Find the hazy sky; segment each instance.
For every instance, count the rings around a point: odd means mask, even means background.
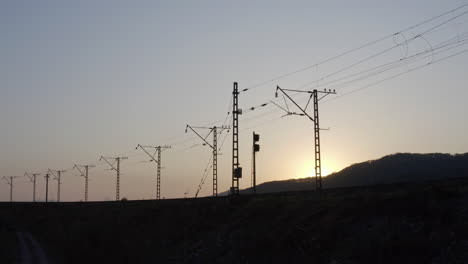
[[[243,89],[273,78],[314,64],[364,44],[395,33],[464,4],[460,0],[266,1],[46,1],[5,0],[0,2],[0,120],[2,127],[0,138],[0,176],[21,176],[26,172],[44,174],[47,169],[70,169],[74,164],[98,164],[90,173],[90,200],[112,200],[115,196],[115,173],[99,160],[100,156],[129,156],[122,164],[121,197],[132,199],[154,198],[156,167],[154,163],[140,163],[148,159],[141,150],[135,150],[136,145],[173,145],[172,149],[163,152],[162,196],[168,198],[194,195],[211,155],[210,147],[193,145],[201,143],[192,133],[184,133],[185,125],[221,125],[227,113],[234,80]],[[292,89],[333,88],[342,96],[330,101],[333,95],[320,102],[320,127],[332,129],[322,132],[323,173],[337,171],[351,164],[398,152],[432,152],[455,153],[467,152],[468,142],[466,71],[468,67],[467,52],[439,62],[442,58],[467,49],[468,45],[437,47],[449,39],[462,40],[468,30],[468,6],[424,25],[408,30],[351,54],[261,86],[240,94],[240,106],[245,112],[240,121],[241,136],[240,151],[244,177],[241,181],[241,188],[250,187],[251,135],[254,130],[261,135],[261,151],[258,155],[258,182],[313,176],[313,124],[305,118],[296,116],[281,118],[284,112],[272,105],[249,112],[249,108],[273,99],[276,85]],[[62,178],[62,201],[82,200],[84,183],[76,170],[69,170]],[[232,137],[229,133],[219,157],[219,191],[230,188]],[[402,58],[400,67],[359,81],[347,83],[350,79],[340,79]],[[26,178],[18,178],[15,185],[14,200],[30,200],[32,187]],[[207,178],[200,195],[212,195],[211,172]],[[9,185],[0,184],[0,202],[9,200]],[[44,199],[44,175],[38,179],[38,199]],[[365,62],[328,77],[327,76],[367,58]],[[49,196],[55,198],[57,184],[52,181]],[[417,54],[427,55],[416,62],[408,60]],[[380,81],[382,82],[352,94],[347,93]],[[369,57],[395,45],[397,46],[379,56]],[[381,81],[406,71],[412,71],[397,78]],[[443,25],[429,32],[424,32],[445,21]],[[219,136],[220,145],[225,137],[224,133]],[[414,70],[432,62],[429,66]]]

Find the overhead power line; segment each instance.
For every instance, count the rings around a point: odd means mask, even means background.
[[[411,63],[435,56],[467,44],[467,37],[468,31],[462,34],[448,39],[429,49],[409,56],[405,58],[395,60],[389,63],[385,63],[381,65],[355,73],[343,77],[338,79],[332,80],[326,84],[335,83],[349,79],[351,77],[358,76],[357,78],[331,86],[324,84],[315,88],[325,87],[333,89],[338,89],[356,82],[364,80],[370,77],[372,77]],[[244,114],[252,112],[261,108],[267,108],[275,105],[278,106],[277,102],[282,101],[284,98],[273,98],[268,101],[258,105],[248,108],[244,112]],[[243,119],[243,122],[252,121],[260,117],[279,111],[277,108],[272,111],[252,118]],[[371,72],[365,76],[360,76],[361,74]],[[307,95],[302,98],[307,100]],[[299,86],[298,89],[303,88],[303,86]]]
[[[401,34],[405,32],[421,26],[437,19],[453,13],[468,6],[468,3],[467,3],[451,10],[430,18],[414,25],[406,28],[395,33],[390,34],[385,36],[369,42],[357,47],[328,58],[318,62],[290,72],[276,76],[267,80],[254,85],[249,86],[239,92],[245,92],[260,87],[264,85],[293,75],[316,67],[334,60],[338,59],[347,55],[363,49],[374,45],[380,42],[393,37],[393,36]]]
[[[464,50],[456,53],[428,63],[415,68],[409,70],[389,77],[379,81],[370,84],[351,91],[343,94],[334,98],[328,100],[323,102],[326,103],[335,100],[336,100],[345,96],[358,92],[376,85],[389,80],[394,79],[403,75],[407,74],[411,72],[416,71],[429,66],[437,63],[457,56],[465,53],[468,52],[468,49]]]

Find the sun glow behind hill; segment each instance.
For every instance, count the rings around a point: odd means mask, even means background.
[[[298,178],[302,178],[315,177],[315,164],[311,163],[307,163],[309,164],[305,164],[299,172]],[[321,171],[322,169],[322,176],[325,177],[337,171],[336,167],[329,163],[323,163],[322,166]]]

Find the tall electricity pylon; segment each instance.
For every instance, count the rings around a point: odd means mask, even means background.
[[[13,191],[14,179],[20,177],[18,176],[11,176],[5,177],[4,175],[3,179],[8,183],[6,184],[10,185],[10,202],[13,202]]]
[[[50,169],[48,169],[48,172],[53,175],[55,181],[56,179],[58,184],[57,187],[57,202],[60,202],[61,190],[61,174],[67,171],[65,170],[57,170],[53,171]]]
[[[322,188],[321,161],[320,135],[319,117],[319,113],[318,102],[325,97],[331,94],[336,94],[335,90],[329,90],[319,91],[315,89],[313,91],[295,90],[287,89],[283,89],[277,86],[275,96],[278,97],[278,91],[282,92],[284,96],[285,96],[303,113],[294,113],[288,111],[287,115],[294,115],[307,116],[314,124],[314,137],[315,147],[314,151],[315,155],[315,166],[316,190],[321,192]],[[306,93],[310,94],[308,102],[304,108],[298,105],[286,92]],[[314,111],[313,118],[306,112],[308,106],[312,99]],[[319,94],[322,96],[319,98]]]
[[[78,170],[80,172],[80,176],[85,178],[85,184],[84,197],[86,203],[88,200],[88,186],[89,172],[89,168],[93,168],[96,166],[94,165],[78,165],[74,164],[74,168]],[[84,169],[84,173],[83,171],[80,167]]]
[[[234,81],[233,88],[233,108],[232,112],[233,124],[232,136],[233,134],[232,165],[232,184],[230,192],[230,195],[234,196],[239,195],[239,179],[242,178],[242,168],[240,167],[239,156],[239,122],[238,115],[242,114],[242,109],[238,109],[238,97],[239,93],[238,88],[238,83]]]
[[[117,175],[116,176],[116,201],[118,201],[120,196],[120,161],[128,159],[128,157],[115,157],[117,158],[105,157],[101,156],[100,160],[104,160],[111,168],[111,170],[115,170]],[[109,162],[109,160],[114,160],[113,164]],[[116,166],[113,165],[116,164]]]
[[[168,149],[172,147],[170,146],[143,146],[139,144],[138,144],[136,148],[136,149],[141,148],[150,158],[149,162],[153,162],[154,161],[157,165],[157,178],[156,195],[156,199],[159,200],[161,196],[161,153],[166,149]],[[145,148],[151,148],[155,149],[155,151],[152,156]],[[156,154],[157,156],[157,161],[155,158]]]
[[[40,175],[41,174],[35,173],[31,174],[27,173],[25,173],[25,177],[26,175],[29,179],[32,184],[33,182],[33,202],[36,202],[36,177]]]
[[[215,198],[218,194],[217,181],[217,158],[218,154],[217,139],[217,134],[222,132],[223,130],[228,129],[230,128],[226,126],[216,127],[217,126],[211,127],[193,127],[189,125],[187,125],[185,130],[186,134],[188,130],[189,129],[195,133],[204,143],[203,145],[207,145],[212,148],[213,154],[212,164],[213,170],[213,195]],[[211,131],[207,134],[207,136],[203,137],[197,132],[196,133],[195,129],[207,129]],[[213,135],[213,142],[212,144],[208,143],[209,142],[205,139],[212,133]],[[219,131],[217,130],[220,129]]]

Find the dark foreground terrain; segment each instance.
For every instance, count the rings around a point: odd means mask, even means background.
[[[399,184],[325,190],[322,194],[310,191],[243,196],[233,199],[227,197],[194,199],[89,203],[12,203],[0,203],[0,263],[19,263],[20,247],[19,239],[30,234],[43,248],[51,263],[384,263],[468,263],[468,178],[416,184]]]

